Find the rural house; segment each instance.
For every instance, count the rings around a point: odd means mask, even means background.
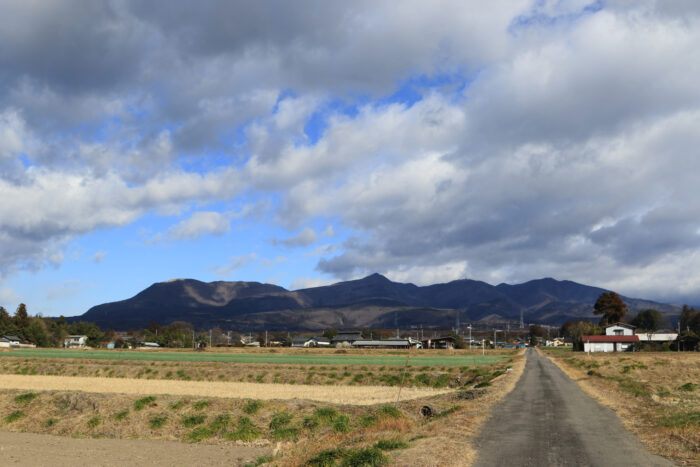
[[[425,339],[422,340],[422,348],[429,349],[454,349],[455,338],[451,336],[444,336],[442,337],[437,337]]]
[[[331,345],[334,347],[348,347],[352,345],[355,341],[363,339],[360,331],[344,331],[339,333],[331,339]]]
[[[63,346],[66,348],[83,348],[87,347],[87,343],[88,337],[85,335],[68,335],[64,340]]]
[[[624,323],[616,323],[605,327],[606,335],[586,335],[582,336],[582,340],[585,352],[609,352],[626,351],[630,350],[633,345],[640,342],[639,337],[634,334],[635,326]]]

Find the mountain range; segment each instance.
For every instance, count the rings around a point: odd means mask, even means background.
[[[362,279],[340,282],[331,285],[290,291],[280,286],[255,282],[229,282],[219,281],[207,283],[192,279],[179,279],[156,283],[129,299],[95,306],[82,315],[69,319],[94,322],[101,327],[121,331],[144,328],[154,321],[161,325],[185,320],[198,329],[218,327],[225,330],[252,331],[263,330],[316,331],[326,329],[417,327],[432,328],[450,328],[456,321],[486,324],[519,320],[522,313],[525,322],[558,325],[570,319],[597,319],[593,314],[593,305],[604,289],[567,281],[546,278],[513,285],[503,283],[495,286],[481,281],[466,279],[426,286],[395,282],[379,274],[373,274]],[[679,307],[641,299],[622,297],[632,312],[652,307],[668,315],[679,314]]]

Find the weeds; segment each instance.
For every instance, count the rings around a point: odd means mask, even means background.
[[[92,429],[95,428],[100,425],[101,421],[102,423],[101,417],[97,416],[92,416],[87,422],[87,426]]]
[[[33,400],[40,395],[37,393],[30,392],[30,393],[21,394],[14,397],[14,402],[21,405],[27,405]]]
[[[261,409],[263,405],[261,401],[255,400],[250,400],[243,406],[242,410],[246,413],[250,415],[252,415],[256,413]]]
[[[226,435],[226,438],[230,440],[238,440],[246,442],[250,442],[255,440],[259,438],[261,434],[260,432],[247,417],[239,417],[236,430]]]
[[[210,405],[210,401],[206,400],[200,400],[202,401],[198,401],[193,404],[193,408],[196,410],[202,410]]]
[[[182,418],[182,425],[188,428],[191,428],[203,424],[207,417],[208,416],[200,414],[196,415],[187,416]]]
[[[26,415],[25,414],[24,410],[16,410],[11,413],[4,418],[5,423],[12,423],[24,417]]]
[[[128,417],[129,411],[128,409],[125,409],[114,414],[113,418],[117,421],[120,421]]]
[[[163,415],[154,415],[149,419],[148,423],[150,428],[153,429],[159,429],[163,427],[167,421],[167,416]]]
[[[379,440],[374,446],[374,447],[383,451],[393,450],[400,449],[404,449],[408,447],[408,444],[399,440]]]
[[[138,399],[133,403],[134,410],[138,411],[142,410],[146,407],[151,405],[156,401],[156,397],[152,396],[149,396]]]
[[[391,406],[385,405],[387,406],[382,406],[378,408],[376,412],[379,416],[393,418],[398,418],[402,416],[402,414],[398,408]]]

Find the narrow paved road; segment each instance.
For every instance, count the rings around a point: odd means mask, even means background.
[[[483,428],[476,442],[479,456],[475,465],[479,467],[494,466],[669,466],[675,465],[660,457],[650,454],[637,438],[623,428],[622,424],[613,411],[602,406],[582,391],[575,382],[567,376],[549,360],[532,349],[528,349],[525,371],[514,389],[494,411],[493,416]]]

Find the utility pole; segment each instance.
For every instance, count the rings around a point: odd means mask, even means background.
[[[677,343],[677,352],[680,352],[680,343],[681,323],[679,318],[678,324],[678,328]]]
[[[268,347],[268,332],[269,331],[265,330],[265,347]]]
[[[469,331],[469,348],[471,351],[472,345],[472,326],[470,323],[468,327]]]
[[[212,345],[212,331],[210,328],[209,337],[209,346],[211,349]]]

